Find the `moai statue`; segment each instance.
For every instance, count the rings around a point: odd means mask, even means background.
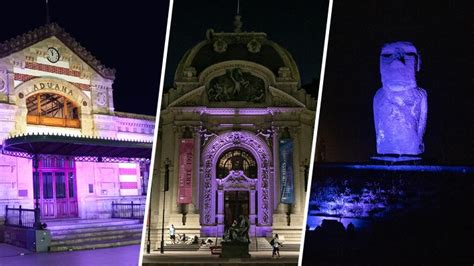
[[[384,154],[409,155],[418,155],[424,153],[424,148],[423,137],[425,130],[427,115],[427,94],[425,90],[417,86],[416,78],[416,74],[420,69],[421,63],[420,56],[415,46],[409,42],[396,42],[385,44],[382,49],[380,59],[380,71],[383,86],[376,92],[373,102],[374,119],[376,132],[377,154]]]

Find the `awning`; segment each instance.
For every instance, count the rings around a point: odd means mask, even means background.
[[[69,156],[111,157],[126,158],[150,158],[152,150],[152,142],[95,137],[66,135],[32,134],[23,134],[5,139],[3,143],[2,149],[4,153],[8,153],[13,155],[16,153],[26,153],[31,155],[38,154],[47,154]]]

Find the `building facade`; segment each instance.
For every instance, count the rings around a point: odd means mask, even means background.
[[[113,86],[116,71],[104,66],[72,37],[56,24],[48,24],[0,44],[0,140],[2,144],[2,154],[0,154],[0,217],[5,218],[5,206],[29,208],[33,208],[35,200],[34,173],[37,166],[38,178],[38,197],[42,220],[74,217],[86,219],[104,218],[111,217],[111,203],[127,201],[144,202],[149,164],[146,158],[133,158],[128,154],[111,153],[118,147],[126,148],[129,143],[139,143],[151,146],[154,128],[154,117],[114,111]],[[29,139],[33,137],[44,140],[40,154],[36,154],[38,165],[34,165],[30,150],[15,149],[15,145],[8,145],[22,138]],[[97,143],[107,143],[109,156],[97,156],[98,145],[80,146],[89,141]],[[45,140],[59,138],[66,144],[76,143],[74,153],[71,146],[63,146],[55,149],[57,142]]]
[[[269,237],[275,232],[299,242],[303,222],[306,195],[307,171],[311,153],[316,101],[301,86],[298,68],[290,53],[278,44],[268,39],[264,32],[243,32],[238,28],[233,32],[215,32],[209,29],[205,39],[186,52],[175,71],[174,88],[163,94],[153,176],[151,202],[151,230],[158,241],[163,218],[165,227],[174,224],[178,233],[194,234],[203,237],[222,237],[226,228],[241,215],[249,217],[251,237]],[[169,176],[168,189],[164,194],[165,176]]]

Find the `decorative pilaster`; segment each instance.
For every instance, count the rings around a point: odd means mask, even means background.
[[[300,137],[301,129],[298,127],[292,127],[290,130],[290,134],[293,141],[294,147],[293,155],[294,175],[294,184],[295,202],[292,210],[295,214],[299,214],[304,211],[304,199],[305,201],[304,192],[304,169],[302,173],[300,165],[301,159],[300,161],[301,152]]]
[[[216,215],[218,230],[217,228],[218,234],[218,235],[222,236],[224,232],[224,226],[225,228],[224,221],[224,191],[220,189],[218,189],[217,194],[217,215]]]

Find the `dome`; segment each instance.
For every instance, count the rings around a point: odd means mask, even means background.
[[[175,75],[175,82],[186,81],[190,78],[197,77],[207,68],[218,63],[234,60],[246,61],[255,63],[264,66],[269,70],[277,77],[281,77],[286,80],[300,82],[300,77],[296,64],[290,53],[285,49],[276,43],[268,39],[266,33],[258,32],[222,32],[216,33],[211,29],[206,32],[206,39],[196,45],[185,53],[178,66]]]

